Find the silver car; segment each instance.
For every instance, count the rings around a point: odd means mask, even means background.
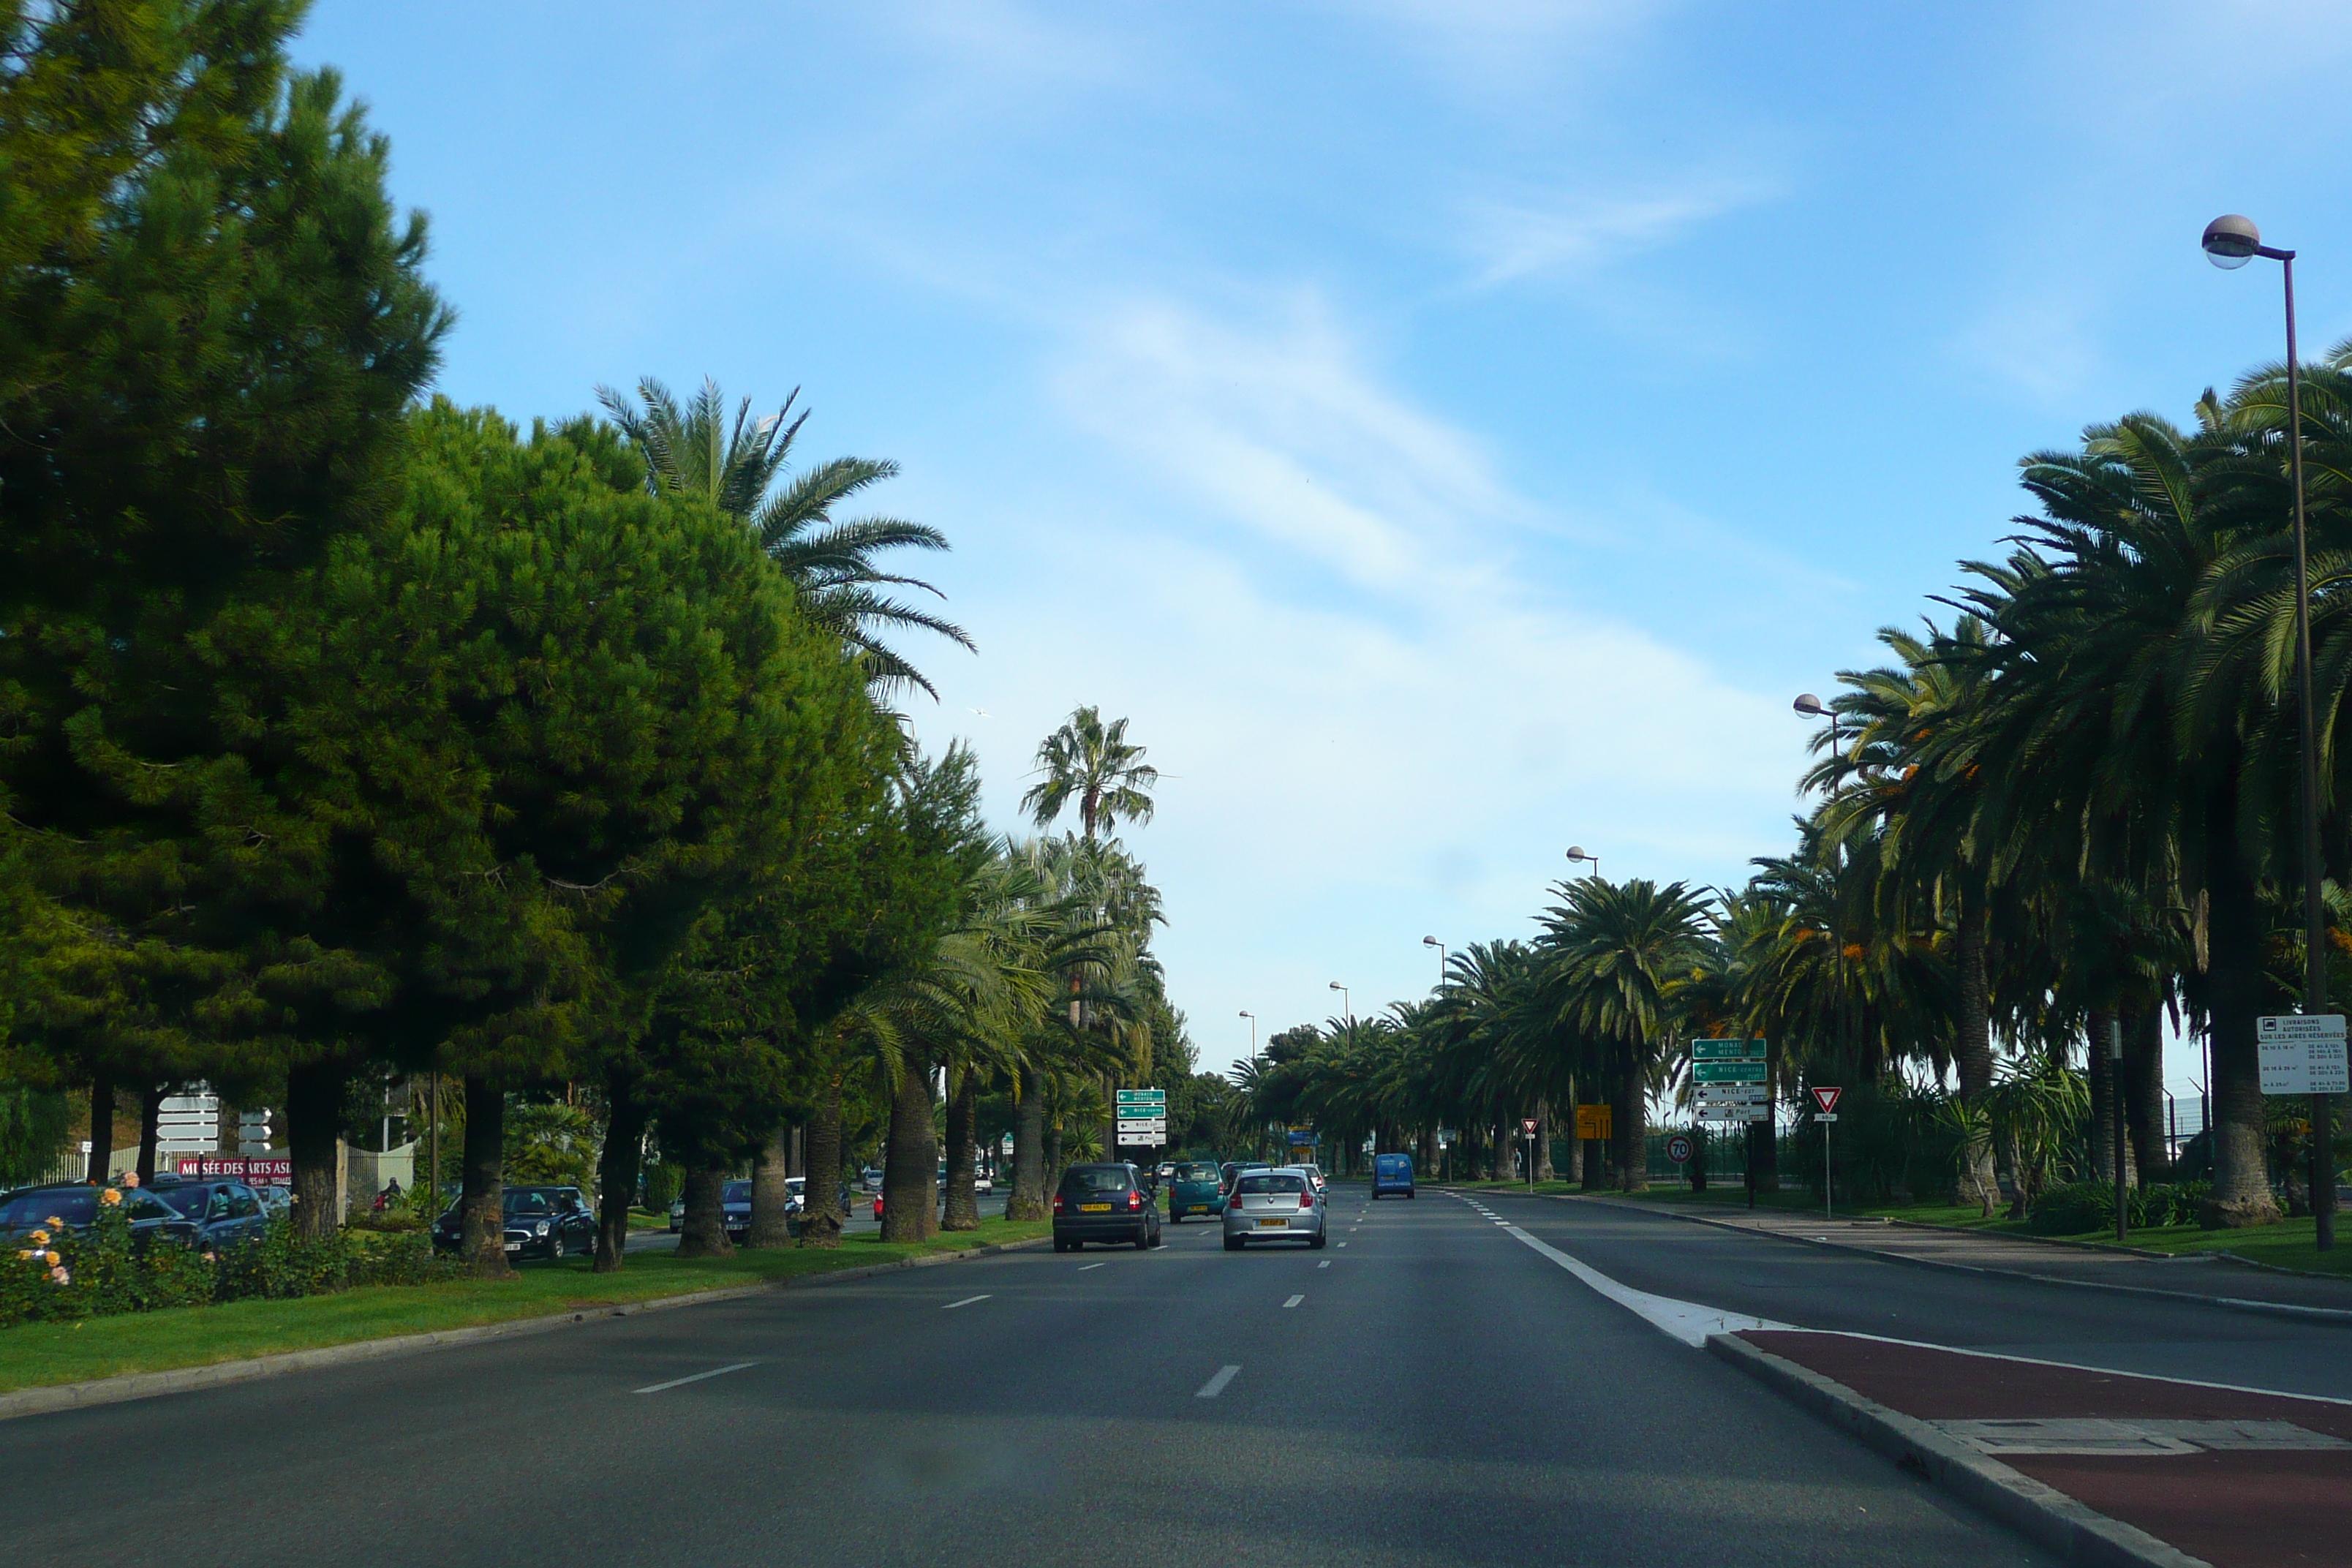
[[[1227,1251],[1240,1251],[1252,1241],[1300,1240],[1315,1250],[1327,1247],[1326,1207],[1308,1173],[1294,1167],[1245,1172],[1236,1176],[1234,1191],[1222,1216],[1223,1246]]]

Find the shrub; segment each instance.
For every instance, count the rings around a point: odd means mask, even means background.
[[[653,1212],[665,1213],[680,1194],[683,1186],[683,1167],[670,1163],[663,1163],[651,1166],[646,1173],[645,1182],[646,1192],[645,1207]]]
[[[2035,1199],[2028,1219],[2029,1231],[2040,1235],[2076,1235],[2112,1229],[2114,1215],[2114,1188],[2110,1182],[2076,1182],[2052,1187]],[[2199,1206],[2210,1194],[2210,1183],[2202,1181],[2142,1186],[2126,1194],[2128,1223],[2135,1228],[2196,1224]]]

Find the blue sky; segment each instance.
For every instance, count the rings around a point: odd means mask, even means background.
[[[1340,980],[1363,1013],[1434,981],[1425,933],[1452,943],[1527,932],[1572,842],[1601,853],[1602,872],[1730,884],[1786,844],[1807,732],[1789,701],[1874,656],[1874,629],[1917,616],[2020,509],[2016,458],[2140,406],[2184,418],[2197,393],[2281,352],[2275,269],[2215,272],[2195,245],[2207,218],[2249,212],[2272,243],[2301,247],[2305,342],[2315,352],[2352,331],[2352,215],[2329,151],[2344,142],[2352,11],[2316,4],[1850,5],[1356,0],[1356,4],[683,5],[324,0],[298,53],[339,67],[393,141],[395,195],[432,215],[435,278],[459,312],[440,388],[521,418],[568,414],[642,374],[811,406],[803,454],[890,457],[904,466],[874,507],[945,529],[956,552],[927,566],[982,652],[909,643],[944,695],[915,716],[927,741],[971,740],[1007,827],[1037,740],[1080,701],[1125,716],[1166,774],[1159,819],[1129,837],[1166,891],[1171,923],[1159,945],[1207,1066],[1244,1053],[1247,1008],[1272,1028],[1335,1014]]]

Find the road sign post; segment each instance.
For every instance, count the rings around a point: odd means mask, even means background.
[[[1528,1180],[1531,1194],[1535,1191],[1537,1164],[1536,1154],[1536,1145],[1539,1121],[1534,1118],[1523,1118],[1521,1122],[1523,1138],[1527,1145],[1526,1158]]]
[[[1748,1207],[1754,1208],[1757,1184],[1757,1124],[1769,1125],[1773,1118],[1768,1041],[1761,1038],[1706,1038],[1689,1041],[1692,1079],[1696,1092],[1698,1123],[1717,1122],[1740,1126],[1746,1139],[1746,1184]]]
[[[1820,1110],[1816,1119],[1822,1124],[1824,1166],[1824,1219],[1831,1217],[1832,1210],[1833,1167],[1832,1161],[1829,1124],[1837,1121],[1835,1108],[1842,1095],[1842,1087],[1816,1087],[1810,1090]]]

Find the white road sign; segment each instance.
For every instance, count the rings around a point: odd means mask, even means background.
[[[1701,1121],[1724,1122],[1765,1122],[1772,1120],[1773,1113],[1770,1107],[1763,1105],[1726,1105],[1706,1104],[1699,1108],[1696,1119]]]
[[[1119,1147],[1161,1147],[1165,1142],[1164,1133],[1132,1132],[1122,1131],[1117,1134],[1116,1142]]]
[[[1167,1129],[1167,1123],[1164,1118],[1123,1118],[1117,1120],[1117,1131],[1122,1135],[1131,1132],[1164,1138]]]
[[[2352,1070],[2347,1070],[2345,1016],[2332,1014],[2263,1016],[2258,1018],[2259,1088],[2264,1095],[2352,1093]]]
[[[1703,1085],[1696,1089],[1696,1098],[1699,1103],[1719,1102],[1726,1103],[1768,1103],[1773,1099],[1769,1087],[1762,1084],[1745,1085]]]

